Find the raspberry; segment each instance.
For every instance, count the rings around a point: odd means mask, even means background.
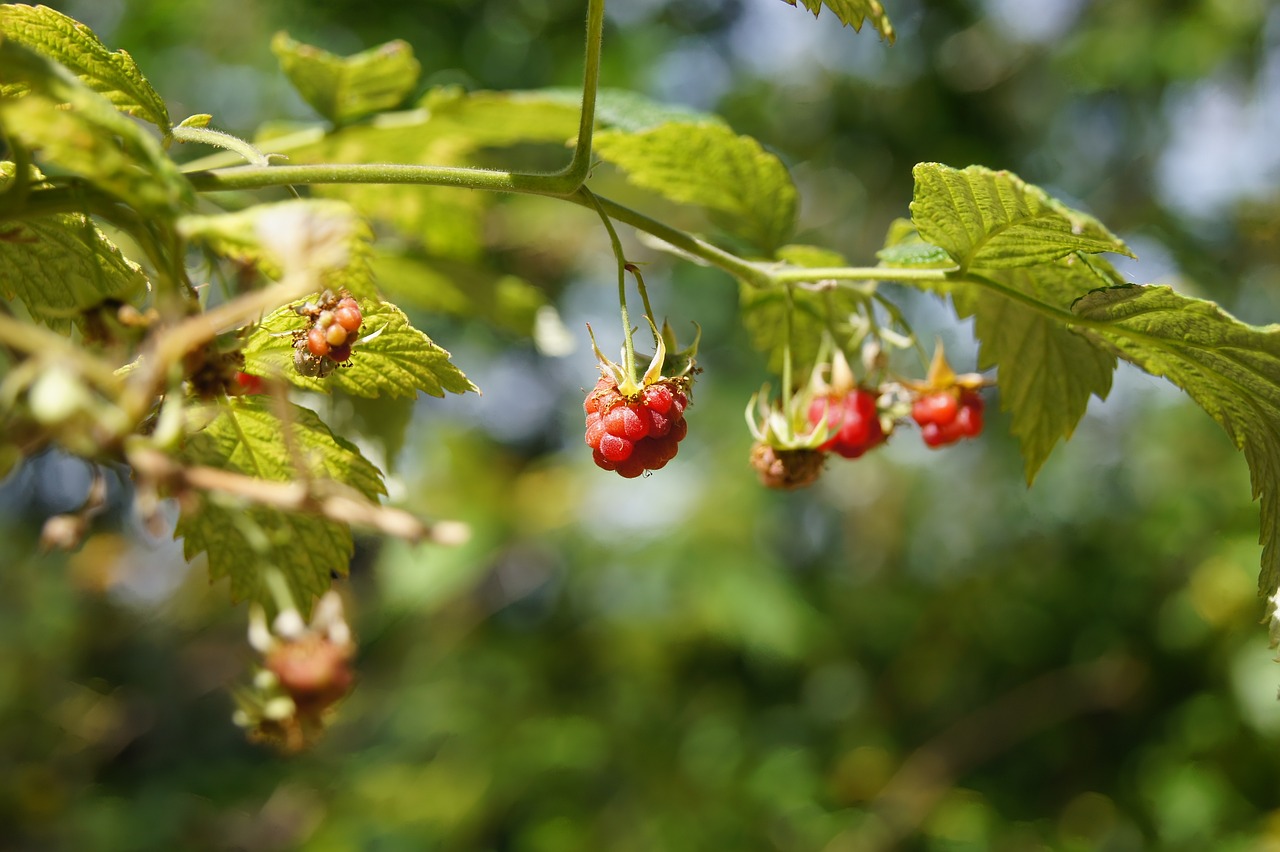
[[[333,323],[328,326],[325,330],[325,338],[331,347],[336,347],[341,346],[347,342],[348,336],[348,331],[339,324]]]
[[[952,392],[942,391],[927,394],[916,401],[912,411],[913,418],[920,425],[923,439],[927,446],[934,448],[957,442],[963,438],[977,436],[982,432],[984,402],[981,396],[974,391],[964,390],[957,395]]]
[[[331,346],[327,339],[325,330],[318,327],[313,327],[307,332],[306,339],[306,345],[309,352],[318,359],[329,354]]]
[[[885,435],[879,420],[875,394],[860,388],[856,388],[846,394],[818,397],[811,403],[808,414],[810,422],[816,426],[826,415],[829,439],[817,449],[824,452],[833,452],[846,458],[855,459],[885,440]]]
[[[808,486],[817,480],[822,472],[826,456],[822,451],[810,449],[780,449],[758,441],[752,448],[750,462],[757,472],[761,481],[766,487],[783,490],[792,490]]]
[[[355,300],[349,297],[341,299],[333,312],[335,322],[351,334],[358,331],[363,321],[361,310]]]
[[[612,376],[603,376],[584,400],[586,429],[585,441],[593,449],[593,461],[602,469],[614,471],[625,478],[635,478],[647,471],[661,469],[677,454],[679,442],[687,435],[687,424],[682,416],[689,397],[673,382],[664,381],[647,386],[639,393],[628,399],[621,395]]]
[[[262,393],[264,388],[264,381],[262,377],[246,373],[242,371],[238,371],[235,375],[235,381],[241,394],[248,395],[253,395]]]
[[[333,361],[339,363],[344,363],[350,359],[352,351],[350,342],[339,346],[333,346],[330,351],[328,357]]]

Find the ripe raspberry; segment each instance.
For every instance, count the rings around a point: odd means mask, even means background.
[[[834,452],[846,458],[855,459],[885,440],[885,435],[879,419],[875,395],[861,388],[856,388],[846,394],[825,396],[814,399],[809,408],[808,416],[810,423],[817,425],[826,415],[829,439],[817,449],[826,452]]]
[[[246,395],[253,395],[262,393],[264,388],[264,381],[262,377],[246,373],[242,371],[238,371],[235,375],[235,381],[240,393]]]
[[[966,437],[975,437],[982,432],[984,402],[980,394],[970,390],[962,390],[957,394],[950,391],[940,391],[927,394],[913,403],[912,416],[921,427],[923,440],[929,447],[934,448],[957,442]]]
[[[646,471],[661,469],[677,454],[679,442],[687,435],[687,424],[683,418],[683,412],[688,403],[687,395],[679,389],[675,382],[661,382],[647,386],[638,394],[627,400],[620,394],[613,376],[603,376],[583,401],[586,418],[585,442],[593,449],[593,461],[602,469],[614,471],[626,478],[638,477]]]

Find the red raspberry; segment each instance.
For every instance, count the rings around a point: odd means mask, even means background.
[[[679,442],[687,435],[687,424],[683,418],[683,412],[688,403],[688,397],[673,384],[663,382],[647,386],[638,394],[629,399],[623,398],[611,376],[605,376],[599,380],[584,402],[586,417],[586,443],[593,449],[593,461],[602,469],[614,471],[626,478],[638,477],[646,471],[661,469],[677,454]]]
[[[349,360],[352,353],[351,344],[347,343],[339,346],[333,346],[330,351],[328,357],[332,360],[338,363],[343,363]]]
[[[264,381],[262,377],[239,371],[235,375],[235,381],[241,393],[247,395],[259,394],[263,392],[264,386]]]
[[[913,418],[920,424],[923,440],[930,447],[935,448],[956,442],[966,437],[975,437],[982,432],[984,402],[981,396],[974,391],[964,390],[958,396],[948,391],[935,392],[920,398],[913,406]],[[934,401],[937,397],[947,397],[952,403]],[[945,414],[950,411],[950,418],[939,416],[939,412]]]
[[[838,395],[820,397],[812,401],[808,414],[810,422],[816,426],[826,415],[829,439],[817,449],[826,452],[834,452],[846,458],[854,459],[886,440],[879,419],[875,395],[865,389],[857,388],[842,396]]]

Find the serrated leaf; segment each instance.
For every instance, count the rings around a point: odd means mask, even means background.
[[[855,332],[848,319],[856,313],[862,297],[849,288],[835,287],[819,290],[793,288],[791,302],[792,343],[791,347],[793,371],[796,376],[806,375],[815,365],[824,337],[830,336],[842,349],[849,346]],[[782,371],[788,309],[786,292],[781,288],[762,288],[741,283],[739,313],[755,347],[768,355],[769,369],[777,374]],[[813,268],[846,265],[845,259],[836,252],[812,246],[791,245],[779,250],[794,265]]]
[[[52,216],[13,221],[0,227],[0,297],[21,300],[35,319],[57,329],[65,329],[85,311],[99,305],[106,299],[130,301],[146,291],[148,280],[139,266],[121,255],[117,247],[85,216],[78,214],[60,214]]]
[[[179,231],[189,240],[227,258],[255,265],[269,278],[280,278],[287,264],[302,265],[317,272],[322,285],[336,291],[344,289],[357,296],[372,297],[376,292],[370,261],[372,254],[372,231],[350,206],[341,201],[317,199],[299,199],[269,204],[261,204],[234,213],[185,216],[179,222]],[[286,249],[291,257],[281,256]]]
[[[595,154],[625,171],[630,182],[678,203],[696,205],[709,209],[718,225],[767,256],[789,239],[795,227],[797,194],[787,169],[777,157],[765,151],[754,138],[736,135],[724,125],[703,123],[669,123],[636,134],[608,130],[595,135]]]
[[[121,255],[119,249],[86,217],[80,214],[58,214],[26,220],[14,220],[0,227],[0,298],[21,300],[35,319],[57,329],[65,329],[84,312],[109,299],[129,301],[146,291],[148,281],[139,266]],[[15,172],[13,162],[0,162],[0,196],[12,188]],[[33,169],[29,177],[32,185],[43,184],[43,176]]]
[[[1260,499],[1262,558],[1258,591],[1268,597],[1280,586],[1280,462],[1280,324],[1258,327],[1242,323],[1211,302],[1188,297],[1163,286],[1130,285],[1093,292],[1076,302],[1073,309],[1076,316],[1088,321],[1088,333],[1125,359],[1181,388],[1224,429],[1237,448],[1243,450],[1251,473],[1254,499]]]
[[[291,163],[391,162],[430,165],[480,165],[479,154],[484,149],[526,143],[553,143],[558,157],[567,160],[563,145],[577,133],[578,112],[572,105],[535,94],[481,92],[468,94],[451,88],[431,90],[414,110],[380,115],[369,123],[345,127],[331,133],[298,133],[255,140],[264,152],[286,154]],[[440,187],[351,185],[314,187],[316,193],[348,201],[366,216],[390,224],[403,233],[419,240],[433,255],[468,260],[480,255],[482,214],[492,199],[487,193],[464,193]]]
[[[133,58],[125,50],[111,52],[87,26],[48,7],[17,4],[0,4],[0,36],[31,49],[59,63],[76,75],[88,87],[103,96],[124,113],[149,121],[167,134],[171,128],[170,118],[163,100],[142,74]]]
[[[301,376],[294,367],[292,333],[306,328],[307,320],[287,306],[266,317],[248,337],[244,349],[246,372],[262,375],[280,375],[299,387],[317,391],[327,391],[337,387],[350,394],[362,397],[413,397],[420,391],[442,398],[446,392],[461,393],[479,390],[450,361],[448,352],[431,341],[427,335],[412,326],[403,312],[392,304],[359,300],[365,322],[348,363],[323,379]]]
[[[198,506],[183,510],[174,536],[184,537],[184,552],[188,559],[207,551],[211,578],[229,577],[235,599],[266,599],[262,572],[273,567],[285,575],[298,601],[306,601],[328,589],[331,573],[345,574],[354,545],[347,525],[314,516],[288,513],[275,508],[242,503],[222,495],[207,495]],[[209,466],[275,482],[294,481],[300,477],[294,463],[304,465],[306,475],[314,479],[331,479],[349,486],[373,502],[386,493],[380,472],[350,443],[332,434],[313,411],[289,404],[286,415],[292,441],[286,441],[283,424],[272,400],[259,397],[238,397],[230,400],[207,427],[189,438],[183,457],[188,464]]]
[[[192,203],[195,196],[189,183],[151,135],[59,65],[9,39],[0,40],[0,79],[6,82],[0,89],[0,127],[11,143],[33,152],[37,161],[80,176],[144,213],[166,218]]]
[[[914,168],[915,190],[911,205],[912,219],[922,239],[943,248],[963,268],[1012,268],[1051,262],[1075,252],[1115,252],[1132,256],[1127,246],[1096,219],[1064,205],[1011,173],[972,166],[961,170],[934,163],[920,163]]]
[[[975,317],[974,332],[979,341],[979,368],[997,368],[1001,407],[1011,414],[1011,431],[1019,440],[1029,484],[1060,439],[1068,439],[1085,413],[1091,396],[1106,399],[1116,365],[1115,357],[1075,331],[1062,321],[1027,304],[1024,298],[1068,314],[1072,302],[1089,291],[1113,282],[1106,273],[1078,256],[1035,267],[984,271],[986,287],[959,283],[950,291],[960,317]]]
[[[851,26],[859,33],[864,22],[869,18],[873,26],[885,40],[892,44],[895,39],[895,33],[891,23],[881,3],[876,0],[803,0],[803,6],[817,17],[822,7],[826,7],[838,17],[844,25]],[[782,0],[790,5],[797,6],[797,0]]]
[[[417,84],[421,68],[409,44],[402,40],[395,40],[350,56],[340,57],[316,47],[295,41],[284,32],[278,32],[273,39],[271,47],[280,62],[282,70],[305,101],[335,125],[342,125],[374,113],[395,108],[401,104]]]

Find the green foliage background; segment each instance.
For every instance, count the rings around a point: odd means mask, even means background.
[[[475,538],[459,551],[358,539],[348,591],[361,644],[361,682],[328,739],[304,757],[282,760],[241,742],[224,688],[248,661],[243,615],[171,546],[131,526],[121,498],[82,552],[69,557],[31,555],[40,519],[73,506],[79,466],[46,456],[0,487],[0,523],[10,544],[0,570],[0,849],[130,849],[851,850],[877,847],[877,814],[899,820],[905,849],[1263,849],[1280,841],[1280,705],[1255,591],[1257,518],[1243,460],[1209,418],[1165,385],[1122,367],[1110,404],[1095,407],[1028,489],[1007,419],[993,415],[985,440],[931,454],[904,433],[882,452],[833,468],[814,491],[778,496],[755,486],[740,411],[766,371],[736,319],[737,285],[715,272],[659,260],[645,273],[675,327],[704,326],[703,374],[679,459],[654,477],[627,483],[594,469],[581,442],[579,405],[595,374],[580,324],[606,325],[613,290],[606,239],[587,214],[543,199],[511,199],[487,215],[483,247],[487,269],[399,263],[387,291],[486,393],[375,410],[336,397],[330,422],[372,429],[393,464],[392,495],[417,511],[470,522]],[[1280,20],[1263,2],[1121,0],[1055,4],[1076,11],[1068,26],[1040,41],[1011,28],[1008,3],[951,0],[893,3],[894,47],[769,0],[619,3],[606,38],[603,82],[717,112],[784,158],[802,188],[798,239],[869,259],[911,199],[911,166],[920,160],[1009,168],[1103,220],[1142,257],[1132,276],[1214,299],[1249,323],[1280,318],[1279,194],[1267,179],[1205,214],[1171,203],[1187,176],[1162,170],[1162,156],[1182,138],[1188,92],[1237,92],[1263,106]],[[267,118],[315,119],[277,71],[270,40],[276,29],[343,55],[398,37],[413,45],[427,84],[512,88],[578,85],[582,8],[577,0],[443,0],[423,3],[122,1],[56,5],[131,52],[177,116],[210,112],[220,127],[249,136]],[[555,299],[580,346],[564,359],[545,358],[519,336],[537,311],[515,274]],[[936,325],[962,369],[975,347],[930,297],[903,297],[923,337]],[[818,42],[802,53],[745,25],[782,14]],[[924,753],[948,758],[934,774],[912,774]],[[1243,152],[1212,150],[1225,175]]]

